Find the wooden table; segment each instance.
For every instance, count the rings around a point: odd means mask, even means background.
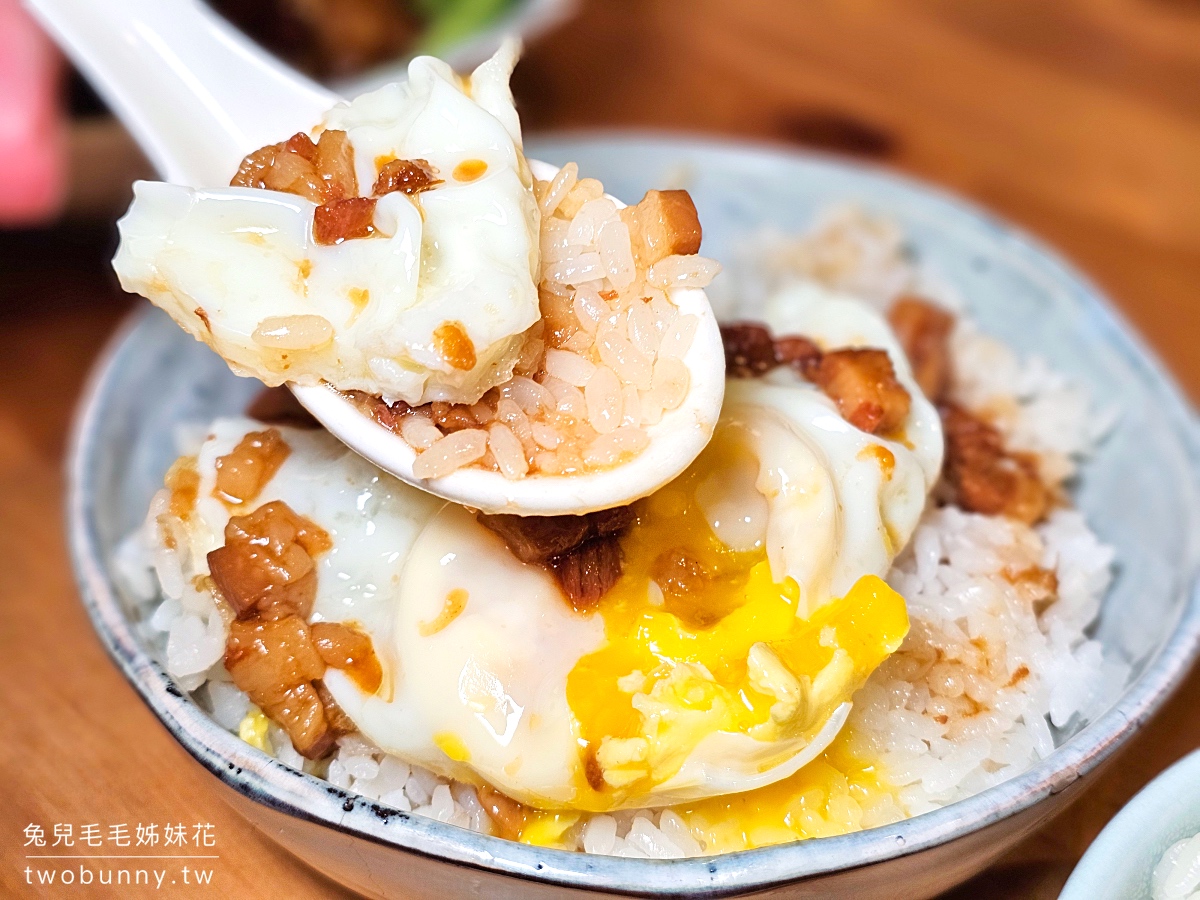
[[[980,201],[1057,245],[1110,291],[1195,397],[1200,396],[1200,365],[1192,351],[1200,324],[1200,6],[1187,0],[857,0],[697,0],[654,3],[641,0],[594,0],[575,21],[531,48],[514,81],[527,128],[650,126],[757,138],[855,155],[928,178]],[[217,840],[214,887],[198,896],[337,897],[342,893],[255,832],[223,804],[211,780],[162,729],[105,657],[77,601],[62,539],[62,458],[72,407],[90,361],[131,302],[119,294],[106,267],[113,231],[64,226],[42,234],[0,235],[0,350],[6,373],[0,419],[0,716],[10,727],[0,746],[0,894],[32,897],[23,881],[25,825],[83,824],[212,823]],[[1079,855],[1111,815],[1152,776],[1200,743],[1200,674],[1195,676],[1071,810],[955,897],[1053,897]]]

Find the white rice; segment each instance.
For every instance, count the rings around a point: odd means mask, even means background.
[[[1032,452],[1038,455],[1040,476],[1050,485],[1058,485],[1075,474],[1076,464],[1112,426],[1116,411],[1092,409],[1086,390],[1052,369],[1046,361],[1036,356],[1022,358],[1006,345],[978,331],[970,321],[960,319],[951,338],[953,358],[956,362],[954,393],[962,405],[981,414],[998,427],[1009,449]]]
[[[770,295],[789,282],[809,280],[855,296],[883,310],[895,296],[908,291],[922,293],[957,311],[960,305],[947,290],[930,290],[929,280],[907,254],[903,234],[892,222],[867,216],[856,206],[836,206],[820,214],[812,230],[800,235],[784,234],[770,227],[746,236],[735,248],[723,282],[709,294],[719,318],[732,319],[753,312]]]
[[[881,666],[856,696],[850,726],[856,755],[880,761],[894,792],[863,807],[847,795],[839,805],[837,830],[876,826],[946,805],[1010,778],[1043,758],[1114,699],[1129,675],[1127,664],[1104,657],[1099,643],[1085,636],[1110,582],[1113,551],[1099,542],[1079,512],[1060,510],[1034,529],[1009,520],[931,506],[888,579],[907,600],[912,628],[901,650]],[[1089,409],[1086,393],[1037,361],[1022,360],[963,321],[952,339],[956,399],[970,408],[990,410],[1012,446],[1038,453],[1047,479],[1057,484],[1072,474],[1108,424]],[[176,554],[164,548],[154,524],[166,501],[159,496],[143,529],[119,546],[112,565],[121,586],[143,608],[143,631],[169,671],[225,728],[235,731],[250,707],[222,667],[225,623],[210,596],[187,585]],[[283,731],[272,725],[267,738],[278,759],[344,788],[400,809],[492,834],[493,825],[471,786],[453,783],[387,755],[356,736],[342,737],[332,758],[316,764],[293,750]],[[893,228],[842,211],[813,236],[770,244],[776,262],[761,268],[782,277],[820,277],[883,304],[921,280]],[[609,389],[599,398],[588,390],[604,368],[563,351],[547,356],[550,379],[513,390],[496,406],[496,419],[518,443],[552,449],[558,436],[529,418],[545,389],[556,409],[588,407],[590,419],[615,423],[602,437],[614,443],[607,453],[626,452],[619,444],[642,430],[624,422]],[[635,857],[668,858],[700,855],[707,849],[681,815],[670,809],[587,815],[566,834],[567,845],[586,852]],[[690,339],[672,327],[663,335],[651,383],[678,392],[670,364]],[[551,211],[569,195],[576,176],[568,166],[540,200]],[[601,299],[580,291],[572,301],[582,333]],[[630,341],[636,345],[654,324],[628,317]],[[1053,573],[1058,591],[1047,598],[1041,569]],[[495,465],[512,466],[501,446]]]
[[[860,756],[881,761],[890,782],[902,788],[899,801],[909,815],[935,808],[997,784],[1048,755],[1056,746],[1050,725],[1062,728],[1088,717],[1112,699],[1108,689],[1123,682],[1127,669],[1105,665],[1098,643],[1082,636],[1110,580],[1111,550],[1099,544],[1078,513],[1060,510],[1036,530],[1003,518],[976,515],[948,507],[929,511],[890,575],[890,583],[906,598],[913,626],[903,647],[879,669],[856,698],[851,724]],[[1056,573],[1058,595],[1038,614],[1039,594],[1013,576],[1039,566]]]
[[[636,264],[629,225],[595,179],[578,179],[576,164],[568,163],[552,181],[534,184],[542,214],[540,239],[541,271],[539,286],[543,320],[530,331],[511,380],[489,391],[477,404],[455,408],[480,426],[469,440],[440,427],[430,406],[403,412],[398,433],[419,453],[413,469],[418,478],[438,478],[465,466],[488,468],[514,480],[532,473],[557,474],[612,467],[638,454],[650,443],[644,428],[660,422],[664,410],[676,409],[686,397],[691,375],[681,360],[691,344],[699,321],[695,315],[680,315],[669,297],[672,288],[706,287],[721,268],[713,261],[696,255],[670,255],[643,270]],[[534,437],[533,426],[540,426],[541,441]]]

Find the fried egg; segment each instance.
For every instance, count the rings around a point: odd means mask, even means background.
[[[256,377],[267,384],[328,382],[343,390],[358,390],[416,404],[437,400],[469,403],[510,377],[526,331],[540,318],[536,284],[540,219],[508,81],[518,54],[511,41],[464,80],[438,59],[422,56],[410,62],[408,82],[388,86],[333,108],[313,134],[329,129],[344,131],[352,148],[360,195],[369,194],[382,166],[393,160],[427,160],[443,183],[418,194],[388,193],[378,199],[373,216],[374,235],[326,245],[313,240],[314,202],[294,194],[240,187],[197,188],[154,182],[137,182],[133,204],[119,224],[121,243],[113,263],[123,287],[158,304],[192,335],[213,347],[238,374]],[[455,336],[448,352],[446,333]]]
[[[889,351],[898,377],[912,392],[912,407],[902,430],[886,439],[853,428],[819,390],[788,375],[733,382],[713,442],[684,474],[635,507],[636,519],[621,538],[624,572],[593,613],[575,612],[548,570],[521,562],[471,512],[404,485],[350,453],[325,433],[281,429],[292,453],[259,494],[258,502],[282,500],[329,532],[333,548],[320,556],[313,620],[348,622],[370,635],[385,676],[371,694],[340,670],[327,669],[324,683],[365,737],[397,756],[461,781],[486,782],[532,807],[596,811],[673,804],[758,788],[791,775],[825,749],[845,723],[856,690],[902,641],[909,627],[904,602],[882,579],[916,526],[941,460],[937,414],[912,384],[908,366],[881,317],[857,302],[807,293],[779,303],[776,333],[803,332],[832,348],[860,341]],[[215,461],[259,425],[244,419],[218,421],[197,459],[200,483],[196,512],[173,542],[189,546],[196,561],[220,543],[230,506],[213,496]]]

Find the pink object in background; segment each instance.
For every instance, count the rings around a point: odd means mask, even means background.
[[[41,224],[53,218],[65,200],[67,181],[66,125],[59,93],[61,59],[49,39],[21,7],[20,0],[0,0],[0,227]]]

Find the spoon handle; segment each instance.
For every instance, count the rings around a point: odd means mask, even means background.
[[[242,155],[312,127],[339,98],[275,59],[197,0],[25,0],[27,6],[89,80],[133,135],[162,176],[169,181],[203,188],[228,184]]]

